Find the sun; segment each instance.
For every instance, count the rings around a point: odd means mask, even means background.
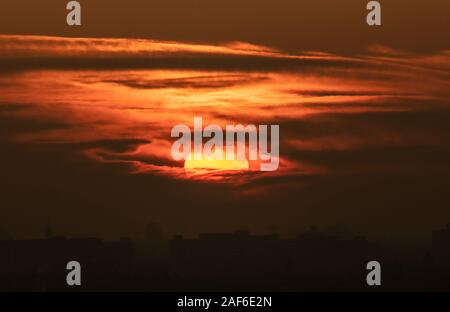
[[[204,160],[206,159],[199,160],[195,160],[189,159],[185,161],[184,166],[185,170],[190,172],[194,171],[244,171],[249,169],[249,164],[247,160]]]

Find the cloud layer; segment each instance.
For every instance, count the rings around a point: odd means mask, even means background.
[[[398,182],[420,174],[434,177],[436,183],[450,173],[448,162],[450,154],[450,52],[446,51],[433,55],[418,55],[385,47],[371,47],[365,55],[347,57],[315,52],[292,54],[265,47],[236,42],[217,46],[129,39],[93,39],[0,35],[0,138],[6,154],[2,163],[11,162],[15,155],[30,155],[20,161],[24,175],[34,160],[52,158],[77,172],[77,168],[135,177],[152,181],[132,186],[140,190],[145,183],[165,185],[162,190],[174,189],[173,183],[188,183],[190,190],[213,183],[225,188],[214,190],[253,208],[259,203],[258,196],[268,196],[267,205],[282,199],[288,209],[295,210],[296,204],[290,192],[302,192],[306,211],[332,184],[334,194],[343,188],[339,181],[345,180],[349,188],[359,185],[359,177],[396,178]],[[170,129],[177,124],[192,125],[194,116],[202,116],[205,124],[280,124],[280,170],[266,174],[254,171],[235,173],[217,171],[195,175],[186,174],[182,164],[170,158]],[[352,199],[348,193],[340,204]],[[371,193],[372,183],[364,191]],[[50,165],[47,169],[50,176],[53,169]],[[17,171],[7,171],[11,176]]]

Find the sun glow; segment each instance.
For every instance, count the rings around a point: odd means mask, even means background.
[[[393,114],[394,118],[403,112],[409,116],[419,110],[447,107],[449,98],[447,74],[450,54],[446,51],[424,56],[402,55],[385,47],[378,47],[366,56],[342,57],[320,52],[293,55],[241,42],[216,46],[147,40],[99,38],[95,39],[0,35],[0,119],[1,137],[20,142],[82,151],[84,155],[97,162],[122,165],[131,173],[143,173],[167,176],[176,179],[192,179],[238,183],[274,176],[292,176],[336,171],[340,173],[343,168],[326,156],[328,152],[341,153],[382,145],[431,144],[425,132],[413,138],[389,121],[385,130],[375,130],[373,113]],[[222,129],[222,136],[218,135],[217,143],[223,143],[226,157],[226,126],[242,125],[244,129],[235,129],[235,134],[245,132],[245,157],[238,157],[239,143],[233,159],[173,158],[171,152],[176,137],[170,137],[170,129],[181,122],[191,130],[193,117],[201,115],[208,122],[191,131],[187,140],[192,144],[185,150],[195,152],[195,134],[202,133],[208,125],[218,125],[210,129]],[[245,131],[247,126],[252,125],[259,131],[259,126],[280,124],[283,128],[283,158],[272,152],[272,135],[267,135],[265,147],[270,150],[270,160],[260,156],[260,144],[247,144],[250,131]],[[268,165],[276,171],[271,174],[255,174]],[[201,137],[196,141],[207,144],[213,135]],[[417,83],[419,77],[426,77],[427,83]],[[448,142],[448,137],[439,138],[435,142]],[[40,57],[46,62],[35,62],[36,57]],[[251,157],[252,152],[257,152],[258,157]],[[363,136],[357,135],[359,127]]]
[[[198,160],[189,159],[185,161],[184,167],[186,172],[221,171],[244,171],[249,169],[249,164],[247,160],[204,160],[206,159]]]

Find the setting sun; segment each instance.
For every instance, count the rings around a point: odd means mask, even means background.
[[[187,159],[184,165],[185,171],[190,172],[194,171],[195,172],[199,171],[200,172],[204,170],[207,171],[239,171],[248,170],[249,166],[248,161],[244,160],[207,160],[203,159],[201,160],[197,160]]]

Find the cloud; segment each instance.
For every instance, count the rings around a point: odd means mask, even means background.
[[[155,69],[207,69],[230,70],[257,70],[261,71],[274,70],[290,70],[294,68],[307,68],[326,65],[340,67],[360,66],[360,61],[355,59],[324,55],[317,56],[289,54],[265,47],[242,43],[235,43],[219,45],[207,45],[137,39],[106,39],[84,38],[71,38],[36,36],[0,35],[0,45],[4,46],[0,53],[0,63],[2,72],[11,72],[30,69]]]
[[[132,151],[136,150],[138,146],[150,143],[148,140],[140,139],[118,139],[114,140],[112,139],[108,140],[103,140],[88,141],[78,142],[66,142],[68,143],[61,142],[57,143],[53,142],[45,143],[47,142],[39,142],[38,144],[50,146],[54,147],[58,147],[83,151],[84,150],[100,150],[110,152],[119,153],[123,153]]]
[[[175,179],[227,181],[237,186],[272,183],[285,184],[296,176],[301,182],[306,175],[336,174],[345,169],[349,174],[359,172],[362,167],[379,166],[390,162],[378,162],[371,156],[381,157],[383,148],[398,168],[410,168],[407,151],[445,148],[448,143],[449,105],[448,72],[445,63],[448,59],[448,52],[425,56],[405,53],[386,47],[374,47],[365,55],[344,57],[322,52],[294,54],[241,42],[208,45],[135,39],[98,39],[0,35],[0,43],[5,47],[0,53],[1,69],[16,75],[0,76],[1,100],[0,113],[5,140],[16,140],[22,144],[42,144],[66,151],[76,151],[99,163],[125,166],[129,172],[162,175]],[[185,176],[182,163],[172,161],[170,155],[170,130],[175,124],[192,122],[194,115],[202,115],[206,123],[229,124],[280,124],[282,149],[280,168],[273,176],[251,172],[238,175],[225,172],[211,172],[202,176]]]
[[[212,75],[194,76],[182,78],[150,79],[143,79],[139,77],[132,79],[119,79],[103,80],[100,82],[108,83],[112,83],[136,89],[162,89],[171,88],[182,89],[186,88],[199,89],[215,89],[231,87],[257,81],[262,81],[269,78],[262,76],[252,77],[254,78],[249,82],[248,75],[240,74],[225,74],[223,75]]]

